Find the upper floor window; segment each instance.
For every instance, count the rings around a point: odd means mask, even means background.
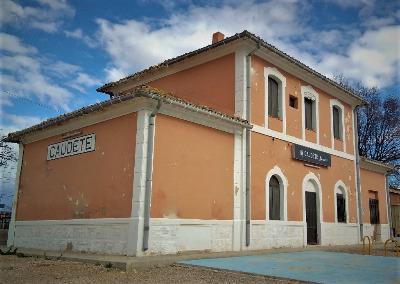
[[[307,139],[306,138],[306,128],[315,132],[316,140],[314,143],[319,144],[319,113],[318,109],[319,103],[319,94],[310,86],[301,86],[302,104],[302,135],[303,140]]]
[[[286,106],[285,102],[286,82],[286,78],[282,75],[277,68],[273,67],[264,67],[265,89],[265,128],[269,128],[269,118],[273,117],[278,119],[282,121],[282,132],[286,134]]]
[[[339,147],[338,149],[341,151],[346,152],[346,142],[344,128],[345,130],[344,123],[344,105],[337,99],[332,99],[331,101],[330,99],[331,119],[331,140],[332,148],[335,149],[335,147]],[[335,140],[341,140],[343,144],[343,148],[340,148],[340,144],[336,144]]]
[[[305,128],[313,130],[315,130],[313,126],[314,115],[313,112],[313,101],[309,98],[306,97],[304,100],[304,104],[305,112],[304,111],[305,117]]]
[[[274,79],[270,77],[268,77],[268,115],[274,117],[279,118],[279,86],[278,82]]]
[[[334,138],[337,139],[341,139],[340,130],[339,110],[336,106],[335,107],[334,105],[332,110],[333,118],[333,130]]]

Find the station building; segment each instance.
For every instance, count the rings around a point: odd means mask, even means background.
[[[20,144],[20,154],[8,245],[49,250],[65,250],[127,255],[170,254],[191,250],[216,251],[250,250],[283,247],[299,247],[317,244],[324,245],[357,244],[367,235],[379,241],[389,239],[388,194],[386,176],[390,166],[357,157],[355,109],[368,103],[331,80],[251,33],[245,31],[227,38],[221,33],[214,33],[212,44],[100,87],[98,91],[110,95],[110,99],[63,115],[8,135],[6,141]]]

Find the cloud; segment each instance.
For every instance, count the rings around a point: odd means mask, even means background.
[[[126,76],[127,74],[128,73],[119,68],[115,67],[107,67],[103,70],[106,72],[107,76],[107,80],[110,81],[116,81]],[[132,70],[135,70],[137,68],[132,68]],[[134,71],[129,71],[132,72]]]
[[[43,67],[44,68],[52,72],[56,76],[60,78],[64,78],[68,77],[72,74],[74,74],[82,70],[82,67],[64,62],[60,61],[58,61],[54,63],[51,63]]]
[[[358,18],[362,25],[369,29],[374,28],[378,28],[389,25],[394,25],[398,16],[399,11],[398,7],[398,1],[389,0],[385,1],[367,0],[354,0],[350,1],[346,0],[325,0],[326,3],[339,6],[343,10],[349,10],[351,9],[357,12]]]
[[[27,45],[22,45],[19,38],[15,37],[15,36],[4,33],[0,33],[0,40],[1,38],[0,45],[0,49],[4,51],[7,51],[13,53],[25,54],[30,53],[37,53],[37,49],[34,47]]]
[[[212,43],[211,39],[213,32],[220,31],[229,36],[246,29],[259,35],[271,42],[284,42],[289,37],[294,37],[304,33],[301,21],[301,11],[306,8],[301,2],[289,1],[271,1],[264,3],[258,3],[254,1],[237,1],[209,4],[203,7],[192,5],[188,6],[186,11],[172,10],[167,19],[148,19],[143,21],[133,20],[127,20],[116,23],[103,19],[96,19],[99,28],[98,37],[103,47],[108,53],[112,60],[105,70],[108,74],[108,79],[114,79],[116,74],[122,74],[126,75],[173,57]]]
[[[98,42],[94,39],[88,36],[83,33],[82,29],[77,29],[73,31],[64,31],[64,33],[67,37],[75,39],[79,39],[83,41],[86,45],[92,48],[95,48],[99,46]]]
[[[72,17],[75,13],[75,9],[74,9],[70,6],[66,0],[36,0],[44,6],[49,6],[51,10],[56,11],[62,11],[71,15]]]
[[[92,77],[85,73],[78,73],[78,77],[77,77],[73,80],[69,82],[70,87],[75,89],[81,92],[82,93],[86,93],[86,88],[92,87],[95,86],[99,86],[101,83],[101,81],[97,79]]]
[[[399,82],[400,52],[400,26],[387,26],[378,30],[368,31],[361,37],[352,44],[349,50],[349,55],[350,59],[355,65],[359,66],[359,70],[367,70],[370,72],[360,72],[362,81],[369,87],[375,86],[382,87],[386,87],[390,85],[394,82]]]
[[[398,70],[400,70],[400,43],[398,40],[400,37],[400,26],[390,26],[375,30],[369,30],[353,41],[347,48],[345,54],[337,54],[330,52],[320,52],[320,60],[315,60],[312,64],[313,68],[331,77],[335,73],[344,73],[349,79],[362,82],[365,86],[370,87],[386,88],[400,81],[400,75]]]
[[[0,101],[0,107],[13,106],[12,96],[28,99],[37,104],[48,106],[57,110],[61,109],[68,112],[72,109],[71,105],[75,106],[82,104],[82,100],[71,91],[74,89],[82,93],[87,93],[87,89],[101,85],[101,81],[84,72],[82,67],[61,61],[53,62],[50,58],[46,58],[42,56],[36,56],[36,53],[30,54],[25,54],[29,51],[36,51],[25,45],[21,42],[19,38],[6,34],[5,38],[11,38],[13,42],[18,43],[16,50],[21,51],[15,54],[9,53],[2,55],[1,65],[0,82],[2,93],[2,98]]]
[[[350,79],[360,81],[368,86],[386,87],[399,80],[397,72],[399,65],[399,26],[395,26],[397,9],[393,9],[394,2],[389,1],[386,5],[372,0],[342,1],[327,0],[328,8],[338,6],[342,9],[353,9],[360,18],[346,25],[328,25],[321,27],[310,26],[312,22],[306,13],[313,7],[303,1],[270,1],[266,2],[244,1],[224,1],[202,6],[194,4],[176,9],[164,5],[164,9],[170,9],[168,18],[161,19],[128,20],[117,22],[113,22],[103,19],[97,19],[98,29],[98,40],[109,55],[111,60],[104,70],[109,81],[114,81],[140,70],[174,57],[210,44],[212,34],[218,30],[228,36],[246,29],[321,73],[328,76],[342,72]],[[361,22],[361,26],[356,24]]]
[[[0,113],[4,113],[2,111],[2,107],[7,106],[13,106],[13,104],[9,94],[6,91],[0,90],[1,93],[0,98]],[[6,76],[0,74],[0,84],[3,81],[5,81],[5,78]],[[0,119],[0,123],[1,125],[1,121]],[[10,76],[9,78],[11,78]]]
[[[54,81],[55,76],[60,76],[60,73],[68,74],[66,70],[70,72],[69,77],[65,77],[70,80],[71,76],[76,76],[75,71],[80,70],[80,67],[59,61],[55,63],[41,57],[35,57],[34,54],[25,54],[29,51],[35,51],[31,47],[23,45],[18,38],[7,34],[2,34],[12,42],[19,43],[16,45],[18,53],[14,54],[10,52],[2,56],[0,82],[2,91],[6,91],[21,97],[33,99],[37,97],[42,104],[49,104],[56,108],[60,108],[66,111],[72,110],[69,105],[73,98],[73,94],[66,88],[61,86]],[[11,105],[10,98],[0,101],[6,105]]]
[[[1,115],[2,120],[0,127],[0,134],[5,135],[9,133],[17,131],[38,123],[43,119],[36,116],[27,116],[11,114],[3,111]],[[7,166],[0,167],[0,195],[4,194],[8,196],[12,195],[14,191],[15,178],[17,169],[17,162],[9,162]],[[12,143],[6,143],[14,152],[18,154],[18,144]],[[10,198],[9,202],[13,200]],[[4,202],[4,199],[0,201]]]
[[[15,131],[26,128],[35,124],[37,124],[41,122],[43,120],[39,117],[35,116],[27,116],[4,113],[2,114],[3,118],[3,119],[8,120],[8,122],[7,127],[3,126],[2,127],[6,133],[12,132]]]
[[[2,9],[0,9],[0,27],[6,25],[11,25],[15,28],[35,28],[50,33],[56,32],[64,22],[64,19],[71,19],[75,14],[75,9],[64,0],[38,0],[34,6],[23,6],[15,1],[9,0],[2,0]]]
[[[350,8],[369,7],[373,7],[376,1],[374,0],[354,0],[350,1],[346,0],[326,0],[326,2],[337,5],[344,9]]]

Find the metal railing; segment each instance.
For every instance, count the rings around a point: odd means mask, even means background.
[[[397,256],[398,258],[399,256],[399,247],[397,241],[394,239],[388,239],[385,243],[385,248],[384,246],[385,250],[385,256],[387,256],[387,243],[390,241],[394,242],[396,244]]]
[[[365,236],[363,239],[363,255],[365,255],[365,239],[367,238],[369,242],[369,255],[371,255],[371,241],[369,237],[370,236]]]

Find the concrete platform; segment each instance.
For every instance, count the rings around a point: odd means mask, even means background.
[[[182,264],[192,265],[257,274],[297,280],[308,281],[322,283],[389,283],[400,282],[400,258],[363,255],[317,251],[308,251],[304,252],[282,253],[277,254],[257,255],[223,258],[204,259],[178,262]]]
[[[268,273],[273,276],[287,278],[297,277],[305,272],[313,271],[328,275],[325,283],[341,283],[337,282],[328,282],[329,279],[334,280],[340,279],[342,271],[346,271],[359,275],[364,274],[370,276],[357,280],[352,275],[345,279],[348,284],[350,279],[358,282],[366,278],[365,283],[379,283],[380,279],[392,281],[400,281],[400,258],[367,256],[351,254],[333,253],[323,252],[335,249],[345,251],[349,248],[362,252],[362,245],[353,245],[349,246],[313,246],[294,248],[285,248],[251,251],[217,252],[192,251],[173,255],[128,256],[97,254],[69,251],[46,251],[34,249],[19,248],[18,251],[31,256],[71,261],[105,265],[111,263],[113,268],[124,270],[143,269],[179,263],[242,271],[250,273]],[[259,267],[257,271],[250,271],[242,270],[246,267]],[[374,244],[374,248],[383,249],[383,244]],[[1,251],[8,251],[7,246],[0,246]],[[227,266],[217,267],[222,263],[227,262]],[[202,265],[195,260],[205,261]],[[317,278],[305,281],[317,281]],[[334,270],[328,270],[334,266]],[[376,280],[380,274],[384,274]],[[279,271],[284,273],[275,274]],[[304,254],[296,254],[300,252]],[[212,259],[216,259],[214,263]]]
[[[153,255],[136,257],[134,256],[110,255],[106,254],[98,254],[70,251],[47,251],[36,249],[18,248],[17,252],[25,253],[30,256],[55,259],[57,258],[63,260],[80,262],[105,265],[104,264],[112,263],[112,267],[123,270],[141,269],[145,269],[157,266],[167,266],[181,261],[201,259],[212,258],[220,258],[255,255],[262,255],[276,253],[316,250],[325,250],[329,247],[319,246],[308,246],[310,247],[288,248],[284,248],[263,250],[220,252],[190,251],[172,255]],[[0,245],[0,248],[3,252],[8,250],[8,247]],[[362,250],[362,246],[358,245],[360,253]]]

